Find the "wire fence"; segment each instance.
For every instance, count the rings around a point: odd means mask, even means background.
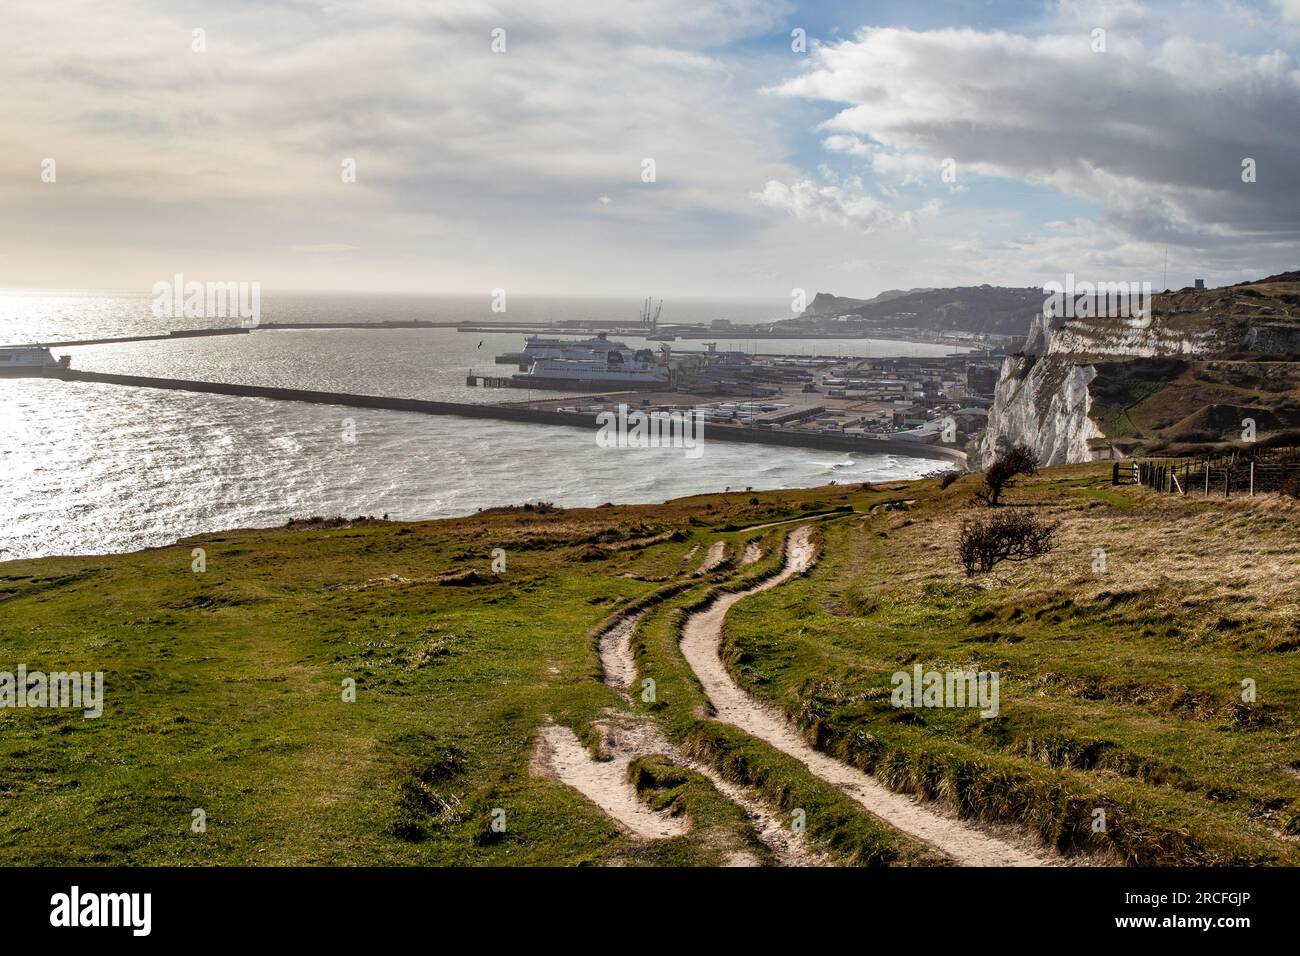
[[[1273,448],[1256,451],[1238,451],[1223,455],[1180,458],[1137,459],[1128,462],[1115,462],[1112,479],[1114,484],[1140,484],[1161,492],[1186,496],[1225,497],[1287,491],[1293,494],[1300,489],[1300,448]]]

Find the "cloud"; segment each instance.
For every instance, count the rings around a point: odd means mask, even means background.
[[[541,286],[562,258],[576,262],[593,245],[609,256],[674,228],[685,236],[707,215],[758,225],[748,193],[766,178],[789,168],[777,160],[782,129],[770,123],[770,110],[756,98],[761,56],[729,52],[725,46],[774,29],[791,7],[784,0],[668,1],[653,3],[450,2],[297,0],[291,4],[230,4],[125,0],[112,4],[69,0],[58,5],[24,4],[8,10],[0,48],[0,82],[6,90],[6,122],[0,130],[0,196],[9,226],[28,236],[28,261],[64,259],[60,286],[72,280],[68,252],[81,245],[89,268],[96,233],[114,228],[114,263],[133,253],[153,261],[143,272],[167,274],[180,230],[192,255],[206,242],[214,258],[255,262],[260,274],[284,260],[300,277],[305,259],[277,260],[272,253],[312,245],[321,234],[396,264],[395,254],[434,257],[443,273],[424,271],[424,281]],[[608,195],[620,215],[600,217],[602,236],[575,218],[593,195]],[[46,156],[58,160],[59,183],[42,191],[39,162]],[[658,164],[655,184],[641,182],[641,162],[649,156]],[[506,30],[506,52],[492,53],[491,30]],[[206,31],[206,52],[191,49],[195,27]],[[340,177],[346,158],[356,160],[356,182]],[[101,273],[85,282],[132,284]],[[0,280],[23,284],[21,275],[6,273]]]
[[[344,243],[317,243],[315,244],[301,244],[289,246],[289,251],[300,254],[313,255],[325,255],[346,253],[357,251],[357,247]]]
[[[1027,36],[1008,32],[949,29],[920,32],[892,28],[862,30],[851,41],[814,47],[808,70],[774,88],[781,96],[840,104],[840,110],[822,125],[831,148],[852,153],[861,142],[875,171],[901,173],[936,169],[946,156],[968,173],[1051,186],[1104,207],[1107,221],[1129,235],[1164,242],[1221,246],[1240,241],[1282,242],[1300,240],[1300,71],[1287,53],[1241,54],[1179,36],[1150,46],[1125,32],[1110,33],[1106,53],[1093,52],[1089,32]],[[1242,182],[1244,160],[1256,161],[1257,182]],[[1142,8],[1128,4],[1120,13],[1139,17]]]
[[[787,211],[799,219],[818,221],[870,229],[890,219],[891,214],[879,201],[859,191],[852,191],[840,185],[820,186],[809,180],[801,180],[790,185],[770,179],[762,191],[754,194],[754,198],[767,207]]]
[[[870,159],[879,154],[879,148],[873,144],[866,143],[857,137],[843,134],[835,134],[822,139],[822,146],[828,150],[866,159]]]
[[[755,293],[758,275],[777,289],[812,285],[824,268],[840,277],[843,259],[876,263],[860,292],[887,285],[1035,279],[1073,254],[1090,261],[1113,251],[1159,263],[1167,243],[1187,268],[1222,262],[1208,279],[1275,258],[1292,267],[1300,213],[1296,62],[1272,47],[1297,30],[1296,0],[1271,5],[1223,0],[1045,0],[1006,30],[830,30],[801,57],[788,50],[794,6],[784,0],[429,0],[308,0],[258,4],[192,0],[69,0],[9,5],[0,39],[0,83],[6,91],[6,122],[0,125],[0,200],[12,242],[0,260],[0,284],[142,288],[177,271],[303,287],[490,289]],[[58,160],[58,184],[40,183],[42,158]],[[1091,30],[1107,29],[1107,53],[1091,52]],[[1240,162],[1255,159],[1258,182],[1241,183]],[[506,53],[491,52],[491,30],[506,30]],[[656,160],[657,181],[641,182],[642,159]],[[207,52],[192,52],[192,29],[206,30]],[[356,183],[340,178],[343,160],[356,160]],[[942,181],[943,159],[953,158],[958,182]]]
[[[1272,0],[1273,4],[1278,8],[1284,20],[1293,21],[1300,21],[1300,0]]]
[[[941,207],[937,200],[928,200],[915,210],[898,210],[868,193],[859,177],[840,179],[823,167],[821,175],[833,181],[821,185],[807,178],[788,184],[775,180],[766,181],[763,191],[751,194],[759,203],[770,208],[784,211],[801,220],[828,223],[869,232],[881,226],[912,226],[922,217],[934,217]]]

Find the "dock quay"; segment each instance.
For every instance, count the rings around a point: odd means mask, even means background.
[[[579,428],[595,433],[595,416],[589,412],[564,411],[521,404],[481,404],[437,401],[265,386],[138,376],[49,367],[32,369],[24,375],[65,381],[117,385],[346,407],[377,409]],[[708,424],[704,440],[774,445],[871,454],[891,454],[939,461],[964,468],[967,456],[959,449],[921,442],[859,435],[773,430],[738,424]]]

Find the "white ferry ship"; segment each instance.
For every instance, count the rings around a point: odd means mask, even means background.
[[[522,355],[528,361],[535,361],[540,359],[559,358],[571,359],[581,357],[576,353],[583,352],[608,352],[611,347],[630,351],[627,346],[621,343],[610,343],[605,333],[599,333],[592,338],[575,340],[541,338],[537,336],[528,337]]]
[[[665,388],[670,385],[671,375],[666,359],[661,361],[650,349],[634,350],[622,342],[610,342],[603,333],[589,339],[570,341],[532,337],[527,340],[524,352],[531,364],[527,372],[512,376],[512,380],[522,386],[560,389],[594,387],[643,388]]]
[[[36,346],[0,346],[0,374],[28,374],[37,369],[70,368],[71,357],[66,355],[56,359],[48,348]]]

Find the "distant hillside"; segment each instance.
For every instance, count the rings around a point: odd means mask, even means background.
[[[797,326],[822,326],[833,320],[851,317],[850,322],[865,331],[875,328],[915,328],[936,331],[960,331],[989,334],[1022,335],[1026,333],[1032,317],[1042,311],[1044,295],[1039,288],[1017,288],[982,285],[970,287],[915,289],[904,292],[892,290],[869,300],[847,298],[819,292],[803,315],[781,324]]]
[[[1122,452],[1184,454],[1204,445],[1240,442],[1250,419],[1256,440],[1283,440],[1300,427],[1300,272],[1288,272],[1252,282],[1206,290],[1187,288],[1154,296],[1151,321],[1146,326],[1118,317],[1076,318],[1050,326],[1041,316],[1035,320],[1024,354],[1005,361],[987,429],[974,461],[986,465],[1000,443],[1029,443],[1044,464],[1075,463]]]
[[[823,316],[836,316],[850,313],[867,306],[878,305],[914,294],[935,291],[930,288],[916,288],[909,290],[887,290],[870,299],[856,299],[820,292],[815,295],[813,301],[803,313],[804,317]]]

